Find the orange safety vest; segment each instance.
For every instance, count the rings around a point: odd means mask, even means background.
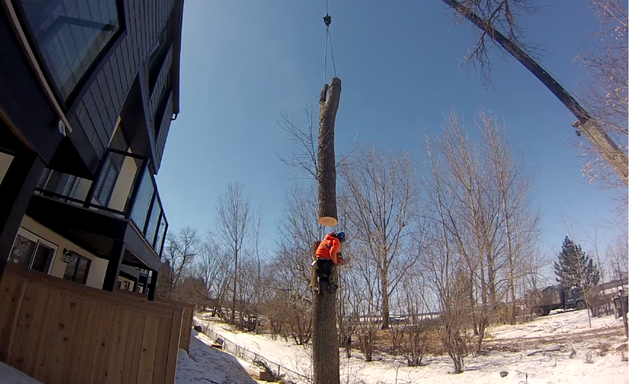
[[[334,232],[326,235],[323,241],[321,242],[316,251],[316,257],[326,259],[331,259],[335,265],[339,264],[338,256],[338,252],[340,249],[341,244],[338,238]]]

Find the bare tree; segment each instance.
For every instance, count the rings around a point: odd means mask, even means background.
[[[261,257],[265,257],[261,248],[261,244],[260,244],[262,232],[262,217],[263,219],[262,209],[261,208],[255,216],[253,225],[254,239],[254,247],[253,251],[256,261],[256,271],[254,288],[255,292],[255,322],[254,329],[257,333],[259,323],[258,319],[260,314],[260,308],[263,298],[263,285],[262,274],[263,264],[261,261]]]
[[[609,248],[608,252],[609,256],[609,262],[612,273],[612,279],[616,280],[619,279],[628,279],[629,264],[628,249],[628,238],[627,227],[625,233],[619,236],[614,246]]]
[[[474,48],[468,50],[464,59],[465,63],[479,69],[483,85],[487,87],[492,85],[491,75],[492,63],[489,57],[489,52],[497,43],[493,30],[501,31],[504,36],[515,44],[531,52],[542,52],[541,48],[526,40],[524,32],[520,27],[519,20],[522,14],[530,14],[538,12],[540,8],[535,0],[444,0],[442,1],[457,11],[458,21],[475,16],[479,19],[479,24],[472,26],[471,30],[475,38]]]
[[[204,289],[196,293],[204,298],[212,305],[212,316],[219,315],[224,321],[228,320],[223,311],[228,294],[231,277],[230,270],[230,255],[226,251],[221,249],[210,235],[203,245],[196,267],[197,277],[204,282]]]
[[[417,271],[416,275],[408,274],[402,283],[402,295],[404,298],[401,306],[406,309],[406,317],[403,326],[399,328],[401,335],[399,347],[402,354],[406,359],[408,366],[416,367],[422,365],[422,360],[428,349],[428,339],[427,328],[423,321],[423,313],[428,312],[426,300],[426,287],[424,283],[424,276],[420,275],[423,270],[413,267]]]
[[[317,127],[314,123],[312,106],[304,109],[305,115],[305,120],[303,124],[297,124],[286,114],[281,114],[278,123],[281,129],[289,135],[289,141],[295,144],[290,154],[284,155],[279,155],[279,159],[292,171],[292,178],[296,179],[317,180],[317,146],[318,142],[317,133]],[[356,141],[350,151],[340,156],[336,163],[336,168],[340,168],[342,165],[347,163],[357,147]]]
[[[499,125],[493,116],[482,112],[476,126],[482,140],[472,140],[455,114],[449,116],[441,136],[436,138],[427,138],[426,147],[431,175],[422,181],[427,194],[426,215],[432,224],[430,245],[427,249],[433,254],[422,263],[430,273],[443,314],[443,342],[446,348],[450,348],[456,371],[462,367],[461,355],[467,342],[462,342],[465,329],[470,326],[477,337],[476,351],[481,350],[486,328],[502,310],[504,301],[510,302],[510,320],[513,324],[516,319],[517,281],[527,274],[527,260],[532,254],[537,238],[537,214],[530,209],[528,198],[529,182],[524,174],[521,161],[514,161],[506,141],[505,128]]]
[[[354,286],[352,273],[343,270],[339,272],[340,289],[338,290],[337,313],[337,319],[341,345],[345,347],[346,355],[347,359],[351,357],[352,337],[355,333],[359,324],[359,315],[353,299],[353,291],[350,287]],[[348,244],[346,244],[345,252],[346,258],[353,254],[349,249]]]
[[[278,312],[268,306],[266,310],[277,333],[283,333],[300,343],[307,341],[311,336],[312,293],[309,287],[311,276],[312,246],[313,242],[323,237],[324,229],[314,220],[317,210],[317,199],[316,186],[312,183],[308,185],[302,186],[295,185],[291,191],[286,195],[284,215],[277,225],[280,234],[277,246],[278,252],[272,256],[272,262],[267,274],[270,278],[267,284],[267,290],[274,305],[282,310]],[[291,309],[289,317],[288,313],[287,308]]]
[[[160,292],[168,298],[172,298],[184,275],[187,267],[191,266],[195,257],[199,254],[201,246],[201,241],[196,230],[188,226],[181,229],[177,235],[170,233],[167,236],[165,248],[163,254],[168,271],[159,275],[159,279],[163,274],[166,281],[160,285],[165,288]]]
[[[376,337],[381,324],[379,306],[381,292],[378,283],[378,278],[375,274],[375,272],[367,258],[353,259],[353,269],[346,274],[345,279],[349,283],[346,289],[348,290],[348,303],[353,314],[356,327],[356,333],[359,343],[359,347],[366,361],[373,361],[375,350]],[[357,254],[364,254],[368,251],[362,247],[357,250]]]
[[[475,49],[468,57],[472,57],[472,61],[481,63],[482,79],[486,85],[489,81],[489,75],[490,61],[488,60],[485,39],[488,38],[503,48],[524,66],[550,90],[578,120],[572,125],[578,129],[578,135],[582,135],[590,141],[590,145],[597,150],[598,155],[611,166],[622,182],[627,186],[628,180],[628,159],[627,146],[619,145],[614,136],[610,134],[584,106],[577,100],[532,57],[514,32],[517,28],[513,10],[518,7],[525,10],[532,8],[530,2],[525,0],[470,0],[466,1],[448,0],[442,0],[461,16],[469,20],[482,31],[481,36]],[[627,83],[624,91],[627,96]],[[506,32],[501,30],[507,28]]]
[[[286,114],[282,114],[277,124],[289,135],[289,140],[295,144],[297,148],[293,148],[291,154],[284,156],[279,156],[281,161],[290,169],[292,169],[301,178],[316,180],[317,176],[317,139],[315,135],[316,131],[313,122],[313,113],[312,108],[305,108],[306,121],[304,126],[297,125]]]
[[[428,201],[426,214],[430,221],[428,244],[421,262],[439,303],[440,317],[440,325],[439,333],[442,343],[453,362],[455,374],[463,372],[466,352],[466,345],[462,337],[470,315],[469,301],[466,294],[462,294],[463,289],[457,287],[456,277],[465,261],[457,251],[459,247],[452,234],[457,230],[452,192],[448,186],[451,181],[452,177],[447,171],[442,157],[439,152],[434,152],[432,148],[436,148],[438,143],[427,138],[426,143],[430,175],[423,178],[423,186],[427,192],[426,196]]]
[[[516,324],[516,286],[520,273],[526,272],[521,268],[523,258],[529,255],[537,240],[538,214],[530,209],[528,198],[530,187],[530,181],[523,171],[523,159],[514,160],[507,142],[507,134],[505,125],[498,123],[496,117],[481,111],[478,127],[483,138],[484,146],[484,154],[495,186],[500,207],[500,223],[504,228],[504,236],[500,241],[507,247],[503,247],[503,252],[507,260],[507,301],[510,305],[510,324]]]
[[[497,303],[498,243],[501,233],[500,205],[495,192],[491,189],[492,185],[490,174],[484,168],[485,164],[481,158],[483,152],[479,144],[469,139],[463,125],[453,112],[447,119],[445,129],[438,145],[444,158],[444,171],[451,177],[443,178],[442,191],[446,191],[452,200],[452,204],[449,208],[448,227],[458,254],[462,259],[462,265],[458,268],[467,268],[470,284],[466,285],[471,313],[474,320],[474,332],[479,338],[478,349],[480,347],[489,318]]]
[[[358,154],[353,164],[342,167],[343,188],[341,195],[341,203],[344,216],[353,233],[353,241],[363,243],[367,252],[367,258],[376,272],[380,287],[382,327],[386,329],[389,325],[389,297],[409,268],[414,264],[418,257],[411,247],[410,235],[417,225],[416,209],[417,197],[414,168],[406,153],[380,152],[370,147]],[[396,275],[390,275],[390,271],[395,265],[398,271]]]
[[[580,58],[588,74],[582,93],[585,105],[590,110],[597,121],[617,142],[621,143],[626,155],[628,150],[628,21],[627,2],[619,0],[588,0],[600,24],[600,29],[593,34],[593,41],[589,49],[585,49]],[[622,182],[610,167],[605,163],[595,147],[584,142],[585,154],[588,160],[584,169],[590,180],[601,179],[607,186],[624,188],[625,192],[621,193],[621,209],[625,209],[627,205],[627,184]]]
[[[243,255],[243,249],[245,241],[251,229],[251,221],[250,202],[244,193],[244,187],[240,184],[230,184],[226,193],[220,196],[217,201],[216,231],[217,237],[217,242],[223,246],[229,253],[233,261],[233,274],[231,316],[231,323],[236,325],[236,306],[238,294],[239,274],[239,265],[240,259]]]

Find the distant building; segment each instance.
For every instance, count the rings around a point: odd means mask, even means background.
[[[159,169],[171,122],[179,112],[179,78],[183,0],[1,0],[0,17],[0,275],[8,263],[112,292],[118,288],[147,293],[152,299],[168,222],[154,179]]]

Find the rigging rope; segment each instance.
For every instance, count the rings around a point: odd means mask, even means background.
[[[334,77],[337,77],[336,67],[335,62],[331,38],[330,34],[329,27],[331,23],[331,17],[328,12],[329,6],[329,2],[330,1],[326,0],[326,15],[323,19],[326,27],[325,44],[325,49],[324,72],[324,84],[327,84],[327,60],[329,47],[330,47],[331,61],[333,69]]]

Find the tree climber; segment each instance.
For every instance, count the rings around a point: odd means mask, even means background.
[[[316,251],[316,262],[315,269],[319,283],[318,285],[313,284],[318,292],[322,287],[326,287],[330,293],[334,293],[337,288],[337,284],[331,281],[333,270],[333,266],[344,265],[345,261],[341,256],[340,250],[341,246],[341,243],[345,242],[346,236],[344,232],[332,232],[327,234],[318,247]]]

